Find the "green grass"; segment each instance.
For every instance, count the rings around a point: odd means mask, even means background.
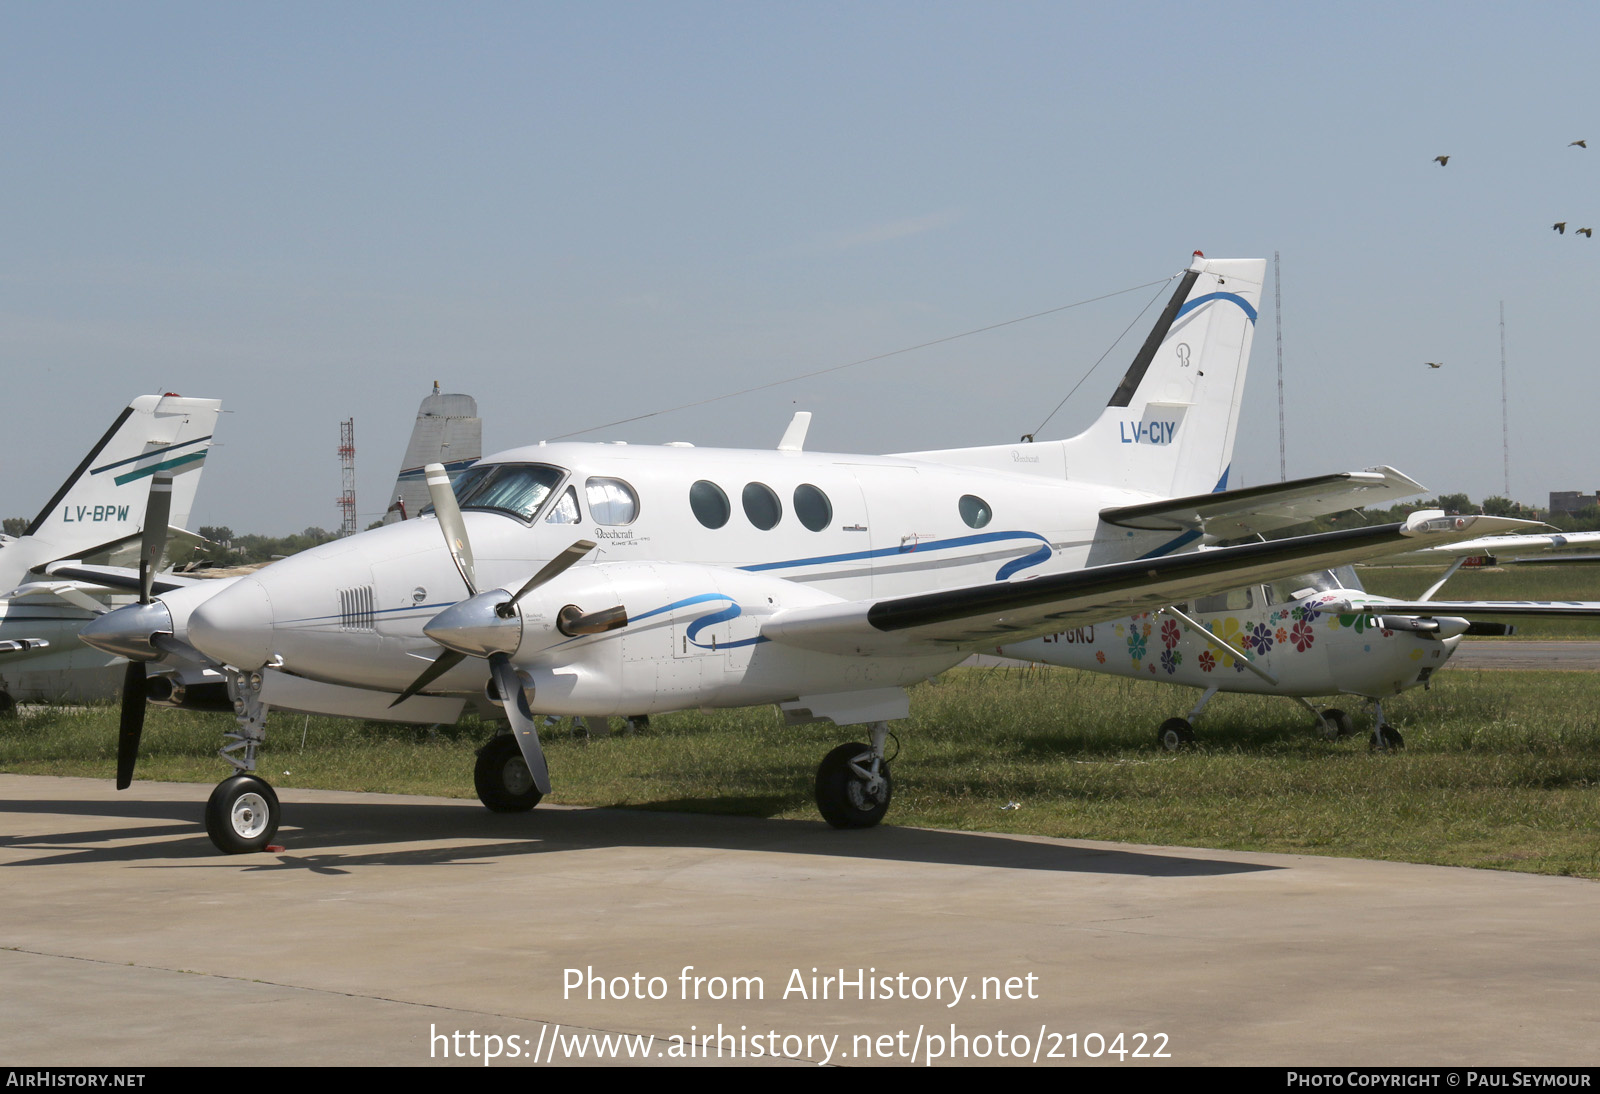
[[[1195,692],[1069,670],[1019,668],[960,669],[913,690],[912,718],[896,725],[895,796],[890,823],[1118,841],[1350,856],[1600,877],[1600,682],[1588,673],[1446,671],[1430,692],[1412,691],[1384,704],[1389,721],[1405,735],[1406,749],[1391,755],[1370,753],[1364,736],[1328,743],[1312,732],[1310,716],[1289,700],[1218,695],[1199,724],[1200,748],[1172,755],[1156,746],[1156,725],[1193,705]],[[574,740],[564,724],[547,732],[547,749],[559,803],[815,819],[811,785],[817,762],[835,744],[863,733],[824,725],[784,728],[770,707],[657,716],[639,736]],[[489,727],[470,722],[438,731],[276,713],[259,770],[278,786],[472,797],[472,763]],[[112,777],[117,711],[94,708],[78,712],[46,710],[0,724],[0,771]],[[226,772],[215,754],[228,717],[151,708],[137,777],[210,783]],[[1367,728],[1358,705],[1343,704]]]

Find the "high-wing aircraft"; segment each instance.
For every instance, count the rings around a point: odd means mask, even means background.
[[[159,477],[165,486],[155,494],[167,548],[200,540],[181,528],[186,525],[220,410],[220,400],[182,398],[171,394],[139,396],[128,405],[31,522],[22,536],[0,538],[0,611],[0,708],[9,709],[14,701],[41,698],[103,698],[113,694],[121,674],[101,652],[84,647],[75,637],[84,623],[108,610],[103,587],[92,581],[29,577],[31,571],[51,561],[67,558],[116,567],[136,563],[153,481]]]
[[[1198,509],[1211,521],[1241,521],[1325,493],[1336,510],[1351,504],[1329,483],[1225,489],[1264,262],[1206,259],[1197,254],[1104,411],[1086,431],[1067,440],[877,456],[805,452],[806,416],[798,414],[775,451],[567,443],[518,448],[481,460],[451,484],[442,465],[428,468],[434,518],[387,525],[287,558],[221,589],[159,590],[85,628],[85,641],[147,664],[184,652],[220,666],[236,699],[237,723],[222,752],[238,773],[217,786],[207,806],[207,832],[224,852],[265,847],[280,821],[276,793],[254,771],[270,707],[451,721],[468,701],[502,708],[510,727],[482,749],[474,776],[481,801],[500,812],[531,809],[551,787],[533,713],[606,716],[775,703],[789,720],[868,725],[869,743],[842,744],[823,759],[815,780],[819,812],[836,828],[876,825],[889,807],[888,721],[908,715],[907,686],[956,664],[973,651],[1249,583],[1525,524],[1422,512],[1399,524],[1200,551],[1180,551],[1201,535],[1187,524]],[[143,704],[125,702],[118,785],[131,778]]]
[[[1217,692],[1277,695],[1296,700],[1314,715],[1323,734],[1330,738],[1354,733],[1354,721],[1340,708],[1317,709],[1308,699],[1339,694],[1364,701],[1372,708],[1372,747],[1401,747],[1403,736],[1383,718],[1382,698],[1425,684],[1445,665],[1466,634],[1505,634],[1505,620],[1539,617],[1600,619],[1600,602],[1434,601],[1442,579],[1413,602],[1366,593],[1352,567],[1344,566],[1257,584],[997,647],[1000,656],[1203,689],[1202,697],[1186,716],[1169,718],[1158,727],[1158,740],[1173,751],[1195,741],[1194,723]],[[1479,552],[1486,542],[1503,549],[1534,550],[1550,541],[1548,536],[1530,535],[1478,540],[1429,550]]]

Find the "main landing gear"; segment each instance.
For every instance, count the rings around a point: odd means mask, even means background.
[[[865,828],[877,825],[887,812],[892,794],[890,769],[883,750],[888,734],[888,722],[878,722],[871,725],[871,744],[852,743],[839,746],[827,754],[818,768],[815,787],[815,801],[824,820],[835,828]]]
[[[526,812],[534,808],[542,799],[519,747],[511,733],[502,733],[493,738],[478,752],[474,772],[475,789],[482,804],[492,811],[500,813]]]

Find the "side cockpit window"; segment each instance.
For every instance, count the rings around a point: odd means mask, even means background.
[[[573,524],[579,522],[580,516],[575,488],[569,486],[550,508],[545,518],[545,523],[562,524]]]

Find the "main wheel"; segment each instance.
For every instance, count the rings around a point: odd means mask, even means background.
[[[1354,735],[1356,731],[1353,719],[1345,712],[1337,708],[1328,708],[1322,712],[1321,726],[1331,725],[1334,729],[1336,737],[1346,737]]]
[[[1158,731],[1158,739],[1163,748],[1169,751],[1178,751],[1195,742],[1195,735],[1191,725],[1185,718],[1175,717],[1163,722]]]
[[[1384,724],[1375,728],[1372,735],[1370,747],[1374,750],[1397,750],[1403,748],[1404,742],[1402,735],[1391,726]]]
[[[839,746],[827,754],[817,770],[815,793],[816,804],[824,820],[835,828],[865,828],[878,824],[887,812],[892,794],[892,786],[888,762],[880,762],[877,785],[873,786],[858,774],[853,764],[866,768],[871,764],[872,748],[866,744],[852,743]]]
[[[481,802],[491,811],[503,813],[523,812],[533,809],[542,799],[519,747],[511,734],[500,734],[478,751],[474,773],[475,787]]]
[[[206,825],[208,834],[214,845],[223,853],[235,854],[264,850],[278,829],[281,811],[278,799],[272,787],[262,779],[253,775],[238,774],[220,783],[211,794],[206,807]]]

